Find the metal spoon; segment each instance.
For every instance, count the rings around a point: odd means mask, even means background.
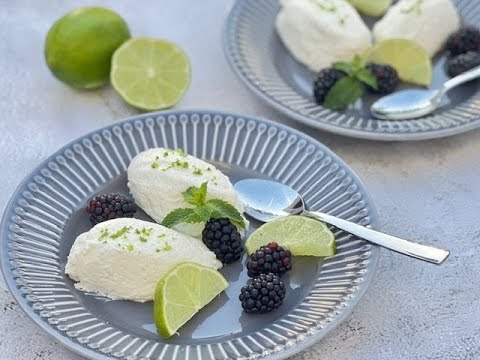
[[[246,208],[245,213],[250,216],[262,222],[266,222],[290,215],[296,214],[310,217],[335,226],[341,229],[368,241],[412,257],[436,264],[441,264],[449,255],[449,251],[416,243],[377,231],[358,224],[323,213],[315,211],[306,211],[303,199],[295,190],[288,186],[273,181],[258,179],[246,179],[238,182],[233,186],[240,198],[244,203]]]
[[[450,90],[464,83],[480,77],[480,66],[476,67],[453,78],[445,82],[439,90],[425,90],[413,89],[400,91],[390,95],[381,98],[371,105],[371,112],[373,116],[380,119],[393,120],[403,120],[421,117],[429,114],[438,108],[444,95]]]

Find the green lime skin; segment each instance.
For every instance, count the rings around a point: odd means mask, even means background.
[[[124,42],[130,38],[130,32],[126,23],[119,15],[108,9],[100,7],[82,7],[68,13],[55,22],[47,34],[44,51],[46,62],[51,71],[58,79],[71,86],[81,89],[94,89],[106,84],[109,80],[112,53]]]

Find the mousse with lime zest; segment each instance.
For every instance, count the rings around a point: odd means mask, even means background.
[[[158,280],[180,262],[191,262],[214,269],[222,268],[222,263],[216,257],[201,241],[154,223],[130,218],[120,218],[102,222],[95,226],[89,231],[78,236],[73,245],[69,255],[65,271],[76,282],[75,287],[79,290],[98,294],[117,300],[121,299],[142,302],[153,300],[154,293]]]
[[[377,42],[388,39],[405,39],[412,40],[416,42],[425,49],[429,56],[432,57],[443,47],[449,35],[458,30],[461,24],[460,17],[454,3],[450,0],[400,0],[391,7],[382,19],[375,24],[373,31]]]
[[[233,206],[242,215],[244,211],[244,207],[228,177],[218,170],[215,166],[188,154],[182,150],[174,150],[163,148],[153,148],[140,153],[133,159],[128,168],[128,186],[136,204],[157,222],[161,224],[169,213],[180,208],[191,208],[196,207],[187,202],[182,194],[190,187],[199,187],[203,184],[208,184],[208,193],[206,193],[206,200],[217,199],[224,200]],[[177,223],[171,228],[197,238],[201,238],[205,223]]]
[[[276,30],[283,43],[295,58],[313,71],[317,72],[337,61],[350,61],[355,54],[360,54],[371,46],[372,36],[369,29],[353,6],[345,0],[283,0],[281,9],[276,17]]]

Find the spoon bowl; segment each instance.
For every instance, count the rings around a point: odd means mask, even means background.
[[[395,120],[402,120],[423,117],[434,111],[437,107],[441,99],[438,91],[430,90],[413,89],[400,91],[388,96],[383,97],[371,105],[371,112],[373,116],[380,119]]]
[[[344,230],[365,240],[390,249],[400,253],[438,265],[444,262],[449,255],[449,251],[430,246],[420,244],[377,231],[349,221],[331,215],[316,211],[307,211],[302,197],[297,191],[286,185],[274,181],[259,179],[245,179],[237,182],[234,186],[235,190],[245,205],[245,213],[251,217],[262,222],[266,222],[290,215],[297,214],[310,217],[335,226],[340,229]]]
[[[457,76],[445,82],[441,88],[437,90],[423,90],[417,89],[403,90],[381,98],[372,104],[370,109],[373,116],[380,119],[389,120],[404,120],[422,117],[431,113],[439,107],[442,99],[445,94],[452,89],[464,83],[480,77],[480,66],[476,67]]]
[[[305,209],[305,205],[302,197],[292,188],[279,183],[267,180],[257,179],[248,179],[239,181],[234,185],[236,192],[244,202],[246,209],[246,214],[261,222],[268,222],[285,216],[302,213]]]

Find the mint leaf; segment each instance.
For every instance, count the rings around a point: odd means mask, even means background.
[[[364,61],[360,56],[356,55],[355,56],[351,62],[337,62],[333,63],[332,67],[337,70],[344,72],[348,75],[356,75],[356,73],[364,68]]]
[[[202,206],[205,204],[207,191],[207,182],[205,182],[199,187],[190,187],[185,191],[181,194],[186,202],[191,205],[198,206]]]
[[[194,208],[179,208],[169,212],[162,222],[162,225],[170,228],[179,223],[205,223],[212,218],[229,218],[232,222],[237,224],[243,228],[247,227],[246,226],[242,216],[232,205],[225,201],[220,199],[212,199],[206,202],[207,188],[207,181],[199,187],[192,186],[182,193],[184,200],[189,204],[194,206]]]
[[[363,93],[363,89],[360,82],[356,78],[352,77],[344,77],[336,82],[334,86],[330,90],[327,94],[325,101],[323,105],[324,107],[335,110],[345,109],[349,104],[361,97]]]
[[[194,211],[194,213],[185,218],[182,222],[192,224],[204,222],[202,218],[196,213]]]
[[[198,222],[205,222],[205,223],[213,217],[215,217],[215,213],[214,209],[207,205],[203,205],[194,209],[194,212],[196,216],[200,219]]]
[[[364,83],[370,86],[375,89],[379,88],[378,87],[377,79],[373,74],[371,70],[366,68],[363,68],[356,73],[355,77],[363,83]]]
[[[332,65],[332,67],[335,69],[343,72],[349,75],[351,75],[353,70],[352,66],[350,63],[344,62],[337,62]]]
[[[362,58],[358,55],[355,55],[353,60],[351,64],[351,66],[353,74],[357,74],[356,73],[364,68],[364,62]]]
[[[170,228],[177,224],[186,222],[188,223],[192,223],[192,219],[199,216],[195,214],[194,209],[188,208],[179,208],[172,211],[166,215],[162,222],[162,225],[168,228]]]
[[[236,208],[232,205],[226,201],[219,199],[211,199],[204,205],[210,208],[212,217],[221,218],[229,218],[233,222],[239,225],[241,227],[245,229],[246,225],[243,218]]]

